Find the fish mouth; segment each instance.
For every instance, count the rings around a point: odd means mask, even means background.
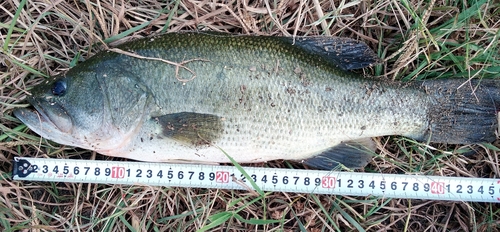
[[[54,134],[65,133],[65,134],[70,133],[73,126],[71,119],[64,108],[60,105],[56,103],[50,103],[47,101],[33,98],[29,98],[28,101],[32,107],[14,109],[13,114],[31,129],[41,136],[45,137],[50,138],[54,136]]]

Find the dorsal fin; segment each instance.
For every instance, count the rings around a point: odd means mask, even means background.
[[[344,70],[358,69],[368,67],[380,62],[379,57],[363,42],[348,38],[341,37],[319,36],[313,37],[301,37],[295,38],[295,42],[292,37],[283,37],[284,39],[293,44],[302,48],[311,53],[319,55],[335,64],[335,65]]]

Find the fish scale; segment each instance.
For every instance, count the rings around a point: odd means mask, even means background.
[[[298,159],[305,158],[312,153],[317,153],[346,140],[357,139],[364,134],[368,136],[415,131],[414,128],[400,128],[396,131],[384,132],[376,127],[388,128],[377,117],[381,108],[394,106],[383,106],[384,102],[373,102],[374,97],[365,94],[368,80],[360,80],[356,83],[348,82],[336,73],[344,74],[339,70],[332,74],[319,59],[316,63],[306,63],[312,59],[305,55],[299,57],[287,56],[283,45],[262,44],[263,49],[253,50],[256,40],[233,42],[243,37],[217,36],[206,35],[190,40],[189,46],[170,50],[167,45],[161,53],[153,49],[143,49],[139,46],[124,47],[120,49],[134,51],[141,56],[150,57],[158,57],[169,61],[182,62],[187,60],[204,59],[186,63],[186,67],[194,71],[196,75],[195,79],[185,83],[177,81],[174,75],[176,67],[164,64],[160,61],[138,60],[134,58],[134,64],[150,71],[141,79],[150,89],[161,111],[153,114],[162,115],[180,112],[194,112],[212,114],[226,118],[223,136],[214,142],[229,154],[241,154],[240,161],[262,160],[263,155]],[[227,159],[216,147],[211,154],[206,156],[207,161],[227,162]],[[412,95],[401,108],[417,105],[422,100]],[[317,109],[327,103],[338,105],[337,111],[326,108],[321,112]],[[178,44],[173,37],[164,40],[157,38],[154,42]],[[160,139],[153,142],[145,146],[160,147],[165,143]],[[408,117],[407,121],[416,122],[415,114],[407,113]],[[180,78],[189,79],[191,74],[184,70]],[[331,101],[337,98],[348,98],[347,102]],[[156,136],[162,131],[155,127],[154,132],[148,131]],[[326,85],[335,86],[333,91],[326,91]],[[288,136],[279,133],[282,129],[289,130]],[[391,97],[399,98],[401,94],[394,91]],[[340,114],[345,115],[335,120],[331,115]],[[171,83],[165,92],[165,86],[156,83]],[[291,87],[295,90],[294,95],[286,90]],[[144,158],[144,149],[137,149]],[[370,118],[372,123],[365,122],[364,117]],[[257,124],[256,119],[265,119]],[[251,130],[246,125],[255,125]],[[318,131],[322,131],[322,136],[318,136]],[[230,48],[223,49],[228,43]],[[420,113],[423,119],[426,113]],[[245,92],[240,90],[245,85]],[[204,46],[196,45],[203,42]],[[376,89],[371,95],[376,95]],[[297,74],[296,69],[302,70]],[[404,118],[397,119],[404,122]]]

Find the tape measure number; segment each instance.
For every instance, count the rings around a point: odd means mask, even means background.
[[[261,190],[268,191],[363,196],[372,196],[392,198],[431,199],[438,200],[490,202],[500,203],[500,179],[453,177],[427,176],[392,174],[366,173],[287,169],[244,167],[244,171]],[[179,187],[187,187],[254,190],[249,180],[234,166],[195,165],[191,164],[150,163],[142,162],[119,162],[91,160],[52,159],[15,157],[14,161],[13,180],[19,180],[119,184],[140,184]]]

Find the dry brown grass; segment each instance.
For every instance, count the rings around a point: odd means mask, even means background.
[[[386,78],[403,80],[455,76],[466,77],[498,77],[500,12],[499,1],[485,1],[474,9],[476,1],[437,1],[425,2],[371,1],[299,0],[269,1],[230,0],[226,1],[190,0],[175,2],[151,0],[131,1],[30,0],[20,9],[21,0],[3,0],[0,4],[0,108],[2,112],[0,142],[0,229],[11,231],[192,231],[202,228],[219,212],[237,212],[243,219],[283,220],[282,223],[269,222],[258,225],[233,218],[210,231],[355,231],[361,228],[370,231],[500,231],[500,204],[394,199],[379,199],[370,197],[324,196],[306,194],[270,193],[254,202],[256,197],[244,191],[239,191],[90,184],[20,182],[9,180],[13,156],[111,159],[82,150],[65,147],[42,139],[28,130],[11,115],[11,110],[22,105],[22,101],[31,87],[42,81],[43,77],[64,72],[71,66],[106,48],[130,40],[164,32],[203,30],[226,32],[239,34],[296,36],[324,34],[354,38],[364,41],[384,59],[384,64],[364,72]],[[498,149],[476,145],[478,151],[471,156],[453,155],[448,151],[461,151],[462,147],[457,147],[435,144],[433,149],[400,137],[386,137],[377,139],[380,155],[366,168],[366,172],[399,173],[418,173],[448,176],[467,176],[499,178]],[[286,167],[283,162],[277,161],[267,165],[277,167]]]

